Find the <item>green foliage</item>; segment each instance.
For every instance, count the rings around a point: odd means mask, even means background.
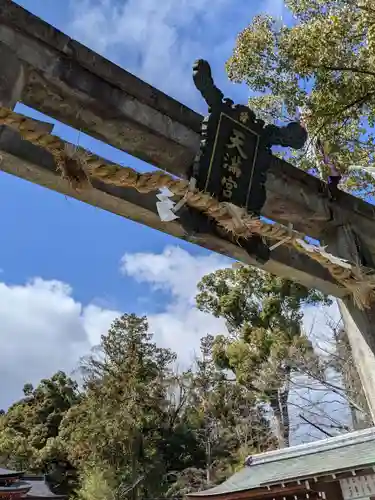
[[[215,482],[223,479],[239,466],[243,465],[245,459],[249,454],[268,450],[273,448],[276,444],[269,422],[265,417],[263,411],[256,403],[253,391],[228,379],[225,373],[215,362],[215,338],[209,335],[201,340],[201,357],[197,359],[192,381],[190,400],[188,408],[188,416],[201,447],[206,449],[206,469],[208,482]]]
[[[184,498],[187,494],[197,491],[204,490],[207,486],[207,475],[205,469],[199,469],[195,467],[191,467],[185,469],[179,474],[175,476],[175,481],[171,485],[167,491],[166,497],[171,497],[173,498],[180,497]]]
[[[107,469],[113,470],[117,479],[117,489],[121,485],[131,488],[135,483],[136,495],[151,497],[187,489],[184,480],[192,474],[196,477],[190,487],[205,473],[209,481],[216,481],[224,477],[238,459],[235,455],[241,441],[234,436],[234,423],[231,431],[225,419],[233,418],[235,405],[239,400],[230,384],[226,384],[211,362],[204,366],[198,361],[198,370],[177,375],[171,369],[176,356],[168,349],[159,348],[154,344],[145,318],[139,318],[133,315],[125,315],[114,322],[107,336],[103,336],[100,348],[82,363],[85,377],[85,396],[80,403],[69,411],[61,425],[60,438],[66,442],[70,460],[80,469],[88,464],[102,464]],[[259,431],[261,426],[269,432],[268,423],[258,415],[257,427],[253,418],[252,436],[258,440],[258,447],[264,447]],[[216,439],[211,439],[209,464],[207,457],[207,421],[215,422]],[[210,352],[210,346],[202,344],[202,356]]]
[[[226,319],[229,330],[237,329],[243,324],[244,319],[254,327],[267,328],[279,328],[289,330],[291,335],[296,331],[300,331],[300,322],[302,318],[301,305],[306,304],[313,305],[325,301],[328,305],[329,301],[320,292],[313,290],[309,291],[301,285],[266,273],[258,269],[246,266],[239,266],[220,270],[204,277],[198,286],[199,292],[197,299],[197,305],[201,310]]]
[[[115,483],[116,483],[113,472],[104,470],[102,467],[90,467],[92,468],[87,468],[82,472],[80,480],[80,487],[77,492],[76,496],[76,500],[116,500],[116,488]]]
[[[79,394],[75,383],[60,371],[49,380],[42,380],[35,390],[29,383],[24,389],[25,397],[10,408],[0,419],[0,455],[6,458],[6,466],[41,472],[48,471],[50,480],[61,487],[55,491],[71,493],[74,485],[76,500],[102,498],[110,500],[178,496],[223,480],[241,465],[246,455],[254,451],[268,450],[276,445],[268,422],[251,393],[244,387],[227,380],[215,364],[212,351],[213,337],[202,339],[201,354],[194,369],[178,374],[172,369],[177,356],[168,349],[160,348],[153,342],[146,319],[131,315],[125,315],[113,322],[108,334],[102,336],[101,343],[80,363],[84,381],[83,392]]]
[[[105,467],[113,469],[123,482],[131,484],[139,476],[148,475],[148,487],[152,481],[154,470],[165,466],[160,443],[171,431],[167,392],[172,382],[171,363],[175,360],[175,356],[170,350],[157,347],[151,340],[146,319],[130,315],[125,315],[114,322],[107,335],[102,337],[100,349],[83,361],[82,366],[85,377],[85,398],[67,414],[62,424],[60,432],[61,438],[66,441],[70,459],[78,468],[88,463],[102,463]],[[144,485],[139,488],[144,490]]]
[[[311,343],[302,330],[302,305],[324,303],[328,304],[329,300],[318,292],[308,290],[300,285],[246,266],[221,270],[204,277],[198,287],[197,305],[203,311],[225,318],[230,336],[219,335],[212,341],[212,352],[216,366],[222,370],[232,370],[238,383],[254,393],[258,401],[269,403],[273,409],[280,426],[278,434],[280,446],[288,443],[289,431],[287,402],[290,378],[293,372],[303,372],[306,366],[319,370],[319,360],[314,351]]]
[[[26,384],[23,391],[24,397],[8,409],[0,419],[0,453],[6,465],[11,468],[45,473],[51,475],[53,483],[58,489],[64,492],[70,491],[70,484],[67,476],[72,469],[64,451],[61,447],[57,447],[56,442],[61,422],[68,410],[80,401],[80,396],[76,382],[60,371],[48,379],[43,379],[35,389],[31,384]]]
[[[256,95],[250,99],[250,106],[271,121],[288,120],[293,119],[297,106],[306,106],[310,111],[305,120],[311,137],[321,136],[326,142],[330,153],[343,174],[347,174],[350,165],[374,166],[375,77],[375,11],[371,0],[284,0],[293,15],[294,21],[292,25],[285,25],[269,16],[263,15],[255,17],[249,26],[239,35],[234,52],[227,64],[228,74],[234,82],[245,82]],[[373,192],[373,179],[369,174],[363,173],[349,176],[346,180],[346,187],[352,191]],[[317,168],[315,159],[304,151],[295,153],[288,159],[304,170]],[[323,177],[328,174],[321,163]]]
[[[49,379],[43,379],[35,389],[31,384],[26,384],[24,388],[25,397],[10,407],[0,420],[0,455],[9,455],[15,467],[25,467],[29,469],[41,469],[43,460],[41,458],[49,441],[57,436],[60,423],[65,413],[78,402],[80,397],[76,382],[71,379],[63,372],[58,372]]]
[[[171,350],[158,347],[153,341],[146,318],[127,313],[114,321],[107,335],[103,335],[100,343],[80,364],[83,380],[82,393],[78,391],[77,384],[60,371],[50,379],[42,380],[36,388],[28,384],[23,388],[25,396],[0,417],[0,455],[9,467],[47,473],[57,492],[75,494],[75,500],[102,498],[109,500],[170,497],[181,497],[185,494],[220,482],[240,468],[248,455],[275,448],[279,444],[261,402],[266,400],[273,404],[276,386],[260,388],[259,380],[265,376],[267,363],[273,368],[272,377],[278,375],[277,388],[285,378],[287,357],[298,352],[311,353],[311,347],[301,332],[301,303],[317,303],[325,298],[301,287],[245,267],[235,270],[224,270],[205,277],[200,285],[199,308],[227,318],[231,337],[213,337],[209,335],[202,339],[200,355],[193,368],[177,374],[174,367],[176,356]],[[237,378],[228,378],[228,367]]]

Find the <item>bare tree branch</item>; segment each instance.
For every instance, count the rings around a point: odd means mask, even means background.
[[[310,421],[305,417],[301,414],[300,413],[299,417],[308,424],[315,428],[321,432],[329,437],[333,437],[333,435],[329,433],[322,428],[316,424]]]

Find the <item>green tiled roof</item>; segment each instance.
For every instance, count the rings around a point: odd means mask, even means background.
[[[303,479],[314,476],[375,465],[375,428],[364,430],[307,444],[253,456],[251,465],[247,466],[220,485],[202,492],[191,494],[191,496],[211,496],[225,494],[259,488],[273,484],[285,482],[295,479]]]
[[[3,477],[5,478],[10,477],[19,477],[23,475],[24,473],[25,472],[16,471],[0,468],[0,478]]]

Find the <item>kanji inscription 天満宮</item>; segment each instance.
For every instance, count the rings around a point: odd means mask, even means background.
[[[278,127],[274,125],[266,125],[263,120],[257,119],[253,111],[246,106],[236,105],[229,99],[224,98],[223,93],[214,85],[209,64],[205,61],[200,60],[195,63],[194,70],[194,83],[209,106],[209,115],[202,121],[201,142],[201,147],[194,164],[192,176],[196,179],[198,188],[210,194],[220,201],[225,201],[244,208],[249,212],[258,215],[266,200],[266,192],[265,185],[270,159],[269,153],[271,145],[291,146],[297,149],[304,145],[306,138],[306,132],[299,123],[292,123],[285,127]]]

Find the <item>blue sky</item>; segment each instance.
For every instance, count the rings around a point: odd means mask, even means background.
[[[185,353],[198,345],[199,337],[207,331],[224,328],[214,318],[203,319],[192,307],[196,283],[206,272],[229,263],[225,259],[156,231],[3,173],[0,177],[0,207],[3,244],[0,248],[1,292],[0,320],[3,326],[2,342],[7,341],[8,362],[0,368],[0,380],[12,379],[12,383],[0,388],[0,407],[5,406],[18,395],[24,382],[46,376],[60,368],[71,370],[78,359],[106,330],[111,320],[120,311],[147,313],[151,317],[157,340]],[[192,84],[191,65],[198,56],[208,58],[212,64],[217,81],[227,93],[246,103],[247,90],[229,83],[226,78],[224,64],[231,52],[236,35],[249,21],[260,5],[255,3],[251,9],[245,1],[218,0],[209,10],[203,0],[181,0],[177,10],[172,0],[166,0],[162,5],[155,0],[130,0],[124,3],[113,0],[74,0],[68,1],[22,0],[17,3],[61,30],[157,87],[202,113],[206,111],[204,103]],[[71,142],[80,144],[111,160],[146,170],[148,165],[58,123],[53,132]],[[39,118],[37,113],[18,104],[17,110]],[[132,263],[132,270],[120,265],[125,254]],[[158,258],[159,275],[147,264]],[[62,326],[67,320],[72,334],[64,335]],[[26,310],[29,315],[29,322],[19,322]],[[180,276],[185,270],[189,276],[189,284]],[[184,347],[181,346],[180,329],[184,330]]]
[[[117,272],[119,257],[125,252],[161,252],[165,245],[177,243],[170,237],[65,197],[3,174],[0,179],[2,213],[12,214],[3,223],[4,241],[8,242],[0,251],[0,262],[8,283],[19,283],[35,275],[48,279],[59,279],[72,285],[76,298],[86,303],[98,298],[105,299],[110,307],[127,308],[139,312],[138,297],[147,291],[144,285],[131,284],[132,294],[126,293],[129,283]],[[206,106],[192,85],[191,66],[195,58],[206,57],[212,62],[217,80],[229,93],[246,102],[247,90],[230,84],[225,77],[224,63],[230,54],[236,35],[254,13],[254,9],[243,7],[247,2],[234,3],[220,0],[216,8],[207,12],[204,1],[185,2],[179,14],[167,3],[157,22],[150,22],[155,16],[156,1],[134,2],[126,13],[115,1],[72,1],[66,9],[66,2],[46,2],[42,0],[23,0],[18,3],[66,33],[93,48],[115,62],[187,104],[204,113]],[[141,162],[81,135],[79,143],[106,157],[139,168]],[[53,131],[76,144],[78,132],[60,125]],[[204,254],[202,249],[178,241],[179,245],[193,253]],[[155,40],[149,40],[148,26],[152,23]],[[28,113],[23,106],[18,106],[19,111]],[[165,79],[165,69],[171,73]],[[157,300],[154,308],[160,307]],[[131,34],[126,28],[130,25]],[[158,57],[157,65],[153,62]]]
[[[122,312],[147,313],[157,341],[178,351],[182,365],[190,361],[202,335],[222,332],[225,327],[221,321],[198,312],[194,307],[196,284],[202,276],[229,263],[227,259],[119,217],[5,174],[0,173],[0,205],[2,241],[0,248],[0,338],[3,354],[0,369],[0,408],[5,407],[18,397],[24,382],[35,382],[59,369],[72,370],[80,357],[100,338],[116,315]],[[212,65],[216,81],[225,93],[239,102],[247,102],[248,92],[245,87],[231,84],[226,77],[224,63],[230,55],[238,32],[248,24],[255,13],[265,11],[278,15],[283,14],[282,0],[255,1],[241,0],[217,0],[208,4],[205,0],[129,0],[125,2],[114,0],[53,0],[18,0],[19,4],[69,35],[155,86],[202,113],[206,112],[205,105],[192,83],[191,68],[194,59],[202,57],[208,59]],[[147,171],[146,164],[58,123],[53,132],[71,142],[79,144],[111,160]],[[16,110],[39,118],[39,114],[19,105]],[[307,324],[312,325],[315,312],[311,312]]]
[[[52,25],[189,106],[204,114],[207,107],[192,83],[191,67],[194,60],[201,57],[208,59],[212,65],[215,79],[226,93],[241,102],[247,102],[248,92],[245,86],[231,84],[226,77],[224,63],[231,54],[237,34],[249,23],[253,15],[263,10],[279,15],[283,12],[283,1],[275,0],[247,2],[243,0],[218,0],[208,9],[205,0],[181,0],[176,9],[174,0],[166,0],[161,4],[155,0],[78,0],[46,2],[42,0],[18,0],[19,4]],[[30,184],[4,174],[0,178],[1,208],[9,214],[3,222],[4,241],[8,242],[0,251],[0,266],[8,283],[19,283],[35,275],[65,281],[73,287],[77,299],[85,303],[98,299],[106,301],[108,307],[130,309],[141,313],[138,297],[149,291],[149,287],[120,276],[116,265],[123,252],[161,252],[165,246],[178,243],[168,236]],[[146,164],[60,124],[53,132],[71,142],[80,144],[109,159],[147,171]],[[179,245],[195,255],[208,255],[203,249],[178,241]],[[150,308],[160,309],[160,300],[150,301]],[[16,110],[39,117],[21,105]],[[133,293],[126,293],[129,287]]]

